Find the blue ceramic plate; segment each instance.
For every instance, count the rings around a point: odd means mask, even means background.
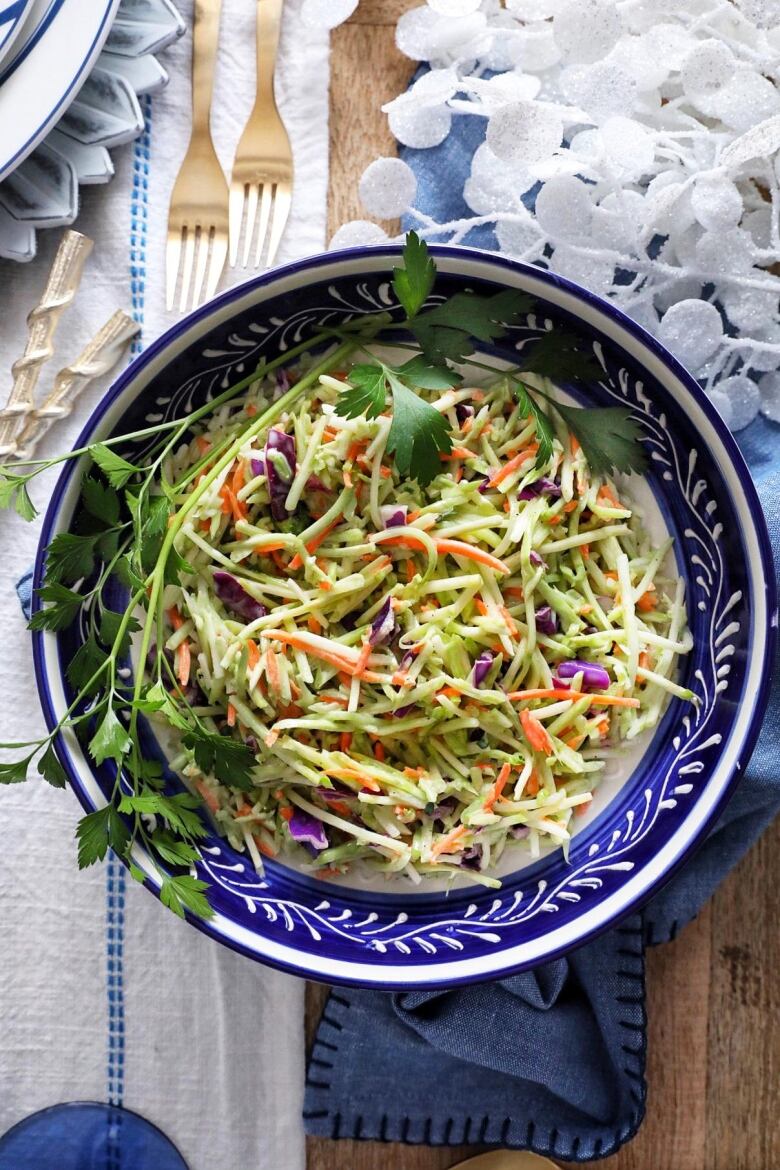
[[[764,712],[776,619],[772,563],[767,533],[753,485],[733,439],[695,382],[653,339],[609,304],[566,281],[534,268],[461,248],[435,248],[440,277],[436,292],[523,290],[537,298],[536,310],[489,353],[512,361],[523,342],[558,323],[576,331],[603,364],[604,378],[591,396],[600,405],[628,404],[641,423],[651,461],[648,484],[675,539],[678,564],[687,581],[687,605],[696,647],[683,664],[685,682],[701,697],[697,710],[675,699],[630,776],[574,838],[568,863],[558,851],[529,866],[522,852],[499,892],[470,887],[445,892],[386,883],[380,891],[315,880],[282,863],[269,862],[263,879],[215,834],[207,838],[199,874],[211,882],[215,918],[194,924],[213,937],[251,957],[314,979],[391,988],[453,985],[488,979],[537,964],[572,948],[615,922],[656,890],[701,840],[732,790],[755,742]],[[77,445],[138,428],[146,417],[187,411],[314,329],[355,315],[383,313],[391,302],[389,279],[399,250],[384,246],[317,256],[238,286],[186,318],[153,344],[123,373],[90,419]],[[69,702],[64,668],[81,640],[80,630],[34,635],[35,666],[46,718],[52,727]],[[88,811],[104,804],[110,777],[89,764],[73,735],[62,735],[58,747],[78,797]],[[79,496],[80,468],[69,463],[60,478],[44,522],[41,549],[72,523]],[[147,875],[147,886],[157,892],[160,881],[152,860],[140,850],[134,859]],[[36,585],[42,577],[42,551],[36,566]]]
[[[30,11],[35,0],[0,0],[0,61],[5,58],[14,44],[21,31],[26,18],[30,15]]]

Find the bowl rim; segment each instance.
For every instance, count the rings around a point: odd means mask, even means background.
[[[468,279],[460,264],[479,264],[495,270],[498,283],[506,271],[565,293],[618,326],[655,357],[692,398],[714,430],[742,490],[752,518],[758,557],[764,580],[766,623],[763,640],[751,649],[762,658],[761,672],[749,719],[736,746],[727,741],[720,762],[728,751],[733,756],[718,796],[696,826],[681,825],[675,832],[687,831],[678,852],[661,874],[645,876],[641,891],[617,907],[604,910],[601,920],[532,958],[520,961],[507,958],[514,948],[505,946],[485,957],[484,970],[447,975],[446,970],[467,960],[448,960],[418,968],[423,974],[410,974],[414,964],[393,966],[401,973],[388,980],[389,965],[372,967],[370,975],[350,973],[350,968],[368,969],[368,964],[349,959],[331,960],[338,970],[314,969],[308,955],[288,944],[280,948],[287,955],[261,953],[213,924],[221,919],[203,920],[185,911],[186,919],[203,933],[247,957],[299,977],[351,986],[397,991],[401,986],[432,990],[500,979],[562,956],[599,936],[642,908],[671,879],[698,848],[732,796],[757,741],[769,699],[773,657],[777,641],[777,584],[767,523],[751,473],[733,436],[700,386],[675,357],[648,332],[610,302],[567,279],[530,264],[476,248],[430,244],[431,254],[452,264],[449,273]],[[259,291],[301,276],[315,278],[319,270],[345,265],[348,274],[356,261],[374,261],[371,272],[382,271],[382,261],[400,258],[402,244],[391,243],[321,252],[276,268],[235,285],[172,324],[122,371],[91,411],[72,448],[85,446],[109,409],[170,346],[221,311]],[[55,485],[43,519],[34,568],[34,587],[41,584],[45,549],[57,522],[61,504],[78,461],[66,461]],[[52,730],[57,721],[45,661],[46,631],[33,631],[33,661],[38,691],[47,727]],[[86,792],[62,735],[55,737],[71,786],[87,813],[96,807]],[[142,883],[159,897],[159,886],[148,876]],[[34,591],[32,612],[42,607]],[[640,366],[646,364],[642,355],[633,357]],[[619,348],[626,349],[618,338],[614,341]],[[608,900],[619,898],[618,890]]]

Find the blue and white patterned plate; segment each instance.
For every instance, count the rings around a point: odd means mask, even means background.
[[[315,880],[282,863],[269,861],[264,879],[212,832],[197,871],[213,884],[216,917],[198,928],[249,956],[314,979],[386,987],[453,985],[492,978],[534,965],[572,948],[625,915],[667,879],[711,826],[746,764],[764,713],[777,614],[768,536],[752,482],[732,437],[697,385],[653,339],[606,302],[549,273],[467,249],[435,248],[441,278],[436,291],[523,289],[538,299],[535,311],[488,352],[511,361],[524,341],[560,324],[578,332],[605,371],[591,398],[602,405],[628,404],[641,424],[652,468],[647,481],[676,540],[678,564],[686,579],[688,608],[696,647],[683,666],[685,681],[701,698],[697,711],[675,699],[635,769],[601,813],[575,836],[568,863],[558,851],[505,877],[499,892],[470,887],[448,893],[388,883],[381,892]],[[339,252],[291,265],[233,289],[177,324],[141,355],[116,382],[88,423],[77,445],[141,427],[146,417],[188,411],[249,371],[265,355],[276,355],[313,329],[359,315],[385,312],[391,303],[389,278],[399,250],[388,246]],[[52,727],[70,701],[63,670],[83,636],[74,630],[34,635],[35,666],[46,719]],[[83,807],[100,807],[111,784],[110,770],[91,768],[73,735],[66,734],[57,746]],[[79,468],[68,464],[59,481],[43,524],[41,548],[72,524],[79,499]],[[135,858],[155,892],[160,882],[151,859],[140,850]],[[36,584],[44,569],[42,550],[36,564]]]
[[[78,213],[80,185],[105,183],[114,175],[109,149],[134,139],[143,131],[144,119],[138,96],[155,92],[167,82],[167,74],[153,55],[184,32],[184,22],[170,0],[43,0],[36,0],[11,56],[0,66],[0,257],[29,262],[36,252],[36,229],[71,224]]]
[[[0,0],[0,62],[5,59],[16,42],[27,20],[31,16],[31,11],[37,0]]]

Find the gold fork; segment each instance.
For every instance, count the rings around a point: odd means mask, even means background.
[[[202,290],[205,285],[205,300],[213,296],[225,263],[228,245],[228,191],[226,179],[215,152],[210,131],[211,98],[222,0],[196,0],[193,27],[192,73],[192,128],[189,146],[172,192],[169,211],[166,257],[167,309],[173,308],[179,273],[181,269],[180,311],[185,312],[189,298],[191,309],[200,303]]]
[[[237,261],[242,224],[246,210],[242,266],[247,267],[259,204],[259,215],[254,266],[259,267],[267,234],[266,266],[273,265],[289,214],[292,194],[293,170],[292,154],[288,135],[279,115],[274,94],[274,71],[278,46],[283,0],[257,0],[256,25],[257,47],[257,90],[255,103],[237,148],[231,177],[229,207],[230,239],[230,263],[233,267]]]

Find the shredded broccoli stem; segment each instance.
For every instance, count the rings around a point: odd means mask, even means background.
[[[504,378],[485,386],[419,393],[447,415],[459,454],[426,489],[400,476],[387,452],[390,419],[345,418],[335,409],[350,375],[327,373],[283,409],[267,414],[278,396],[271,378],[258,381],[169,455],[161,471],[166,483],[178,485],[179,518],[168,538],[193,571],[164,591],[164,611],[178,620],[166,633],[169,654],[187,648],[206,726],[242,739],[256,755],[250,791],[231,787],[200,771],[191,752],[182,750],[182,773],[189,783],[212,793],[217,827],[259,867],[263,857],[291,849],[317,873],[339,874],[358,864],[412,879],[464,876],[494,888],[501,883],[493,871],[508,845],[537,857],[542,847],[568,847],[578,813],[588,809],[607,763],[619,755],[622,743],[657,725],[669,700],[694,698],[677,680],[678,660],[691,649],[682,584],[673,569],[670,540],[657,544],[644,531],[631,503],[630,485],[595,476],[561,426],[547,467],[535,465],[535,421],[521,415]],[[270,428],[290,436],[295,463],[277,442],[266,450]],[[216,452],[214,468],[206,478],[191,469],[208,467],[208,451]],[[237,430],[237,420],[270,419]]]

